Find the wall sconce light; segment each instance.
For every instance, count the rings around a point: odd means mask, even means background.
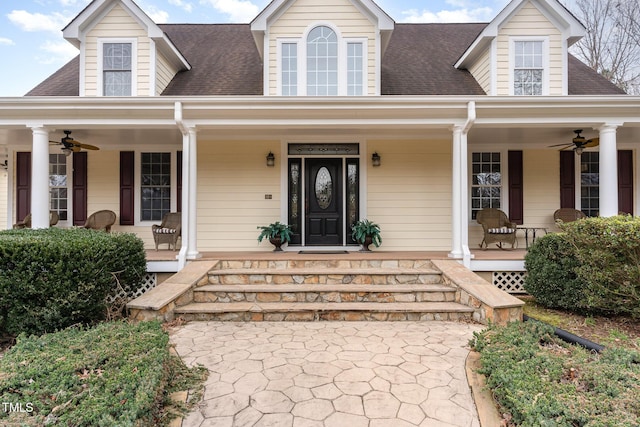
[[[8,170],[8,160],[6,160],[2,163],[0,163],[0,165],[4,170]]]
[[[372,155],[372,164],[375,168],[376,167],[380,166],[381,157],[380,156],[377,152],[374,152]]]
[[[274,154],[270,151],[268,155],[266,157],[266,163],[268,167],[273,167],[275,164],[275,158]]]

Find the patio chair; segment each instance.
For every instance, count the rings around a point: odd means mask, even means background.
[[[517,242],[516,234],[517,230],[517,225],[509,220],[506,214],[501,210],[490,208],[478,211],[476,219],[478,223],[482,225],[484,234],[480,247],[486,250],[489,244],[496,243],[500,249],[505,249],[502,244],[511,244],[511,249],[515,249]]]
[[[32,217],[30,212],[25,217],[22,221],[20,221],[13,225],[13,228],[16,229],[31,228]],[[59,216],[57,212],[51,210],[50,215],[50,224],[49,222],[50,227],[56,225],[59,221]]]
[[[582,211],[571,208],[562,208],[555,211],[553,215],[555,222],[572,222],[581,219],[586,218],[586,215]]]
[[[83,227],[89,229],[99,230],[103,230],[109,233],[113,224],[115,223],[116,219],[116,215],[113,211],[107,210],[102,210],[95,212],[88,217]]]
[[[154,239],[156,251],[158,250],[158,245],[166,243],[168,244],[168,249],[171,250],[172,244],[174,252],[177,248],[177,241],[181,234],[181,213],[179,212],[165,214],[160,225],[154,224],[152,226],[152,232]]]

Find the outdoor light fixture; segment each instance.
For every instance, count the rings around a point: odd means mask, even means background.
[[[275,164],[275,158],[274,154],[270,151],[268,155],[266,157],[266,163],[268,167],[273,167]]]
[[[0,165],[3,169],[8,170],[8,160],[6,160],[2,163],[0,163]]]
[[[583,147],[576,147],[574,150],[577,155],[581,155],[583,153],[584,149]]]
[[[61,149],[65,156],[69,157],[72,153],[73,152],[71,148],[64,147]]]
[[[377,152],[374,152],[372,155],[372,164],[375,168],[376,167],[380,166],[381,157],[380,156]]]

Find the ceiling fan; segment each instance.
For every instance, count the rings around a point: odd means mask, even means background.
[[[565,150],[573,147],[573,150],[577,153],[575,154],[581,155],[585,147],[586,148],[594,147],[599,145],[599,137],[588,139],[588,140],[580,134],[584,131],[581,129],[577,129],[573,132],[577,135],[572,139],[572,143],[566,144],[567,143],[559,144],[555,144],[548,147],[563,147],[559,150]]]
[[[99,148],[95,146],[89,144],[85,144],[75,140],[69,135],[73,132],[69,130],[64,130],[65,136],[59,141],[48,141],[52,144],[62,145],[62,150],[65,155],[69,156],[73,152],[78,152],[83,149],[88,150],[99,150]]]

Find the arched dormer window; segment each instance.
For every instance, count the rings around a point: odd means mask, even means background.
[[[307,38],[307,95],[314,96],[338,95],[338,43],[336,33],[331,29],[325,26],[318,26],[311,31]]]

